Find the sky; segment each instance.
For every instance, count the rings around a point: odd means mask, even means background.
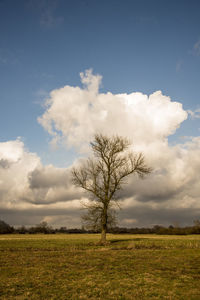
[[[144,153],[147,162],[153,169],[152,174],[143,180],[139,180],[136,176],[132,176],[121,195],[122,209],[118,212],[119,226],[135,227],[177,224],[181,226],[190,225],[200,217],[200,186],[199,182],[200,166],[200,101],[199,97],[200,75],[200,2],[196,0],[137,0],[111,0],[107,1],[87,0],[66,1],[62,0],[0,0],[0,193],[0,219],[16,226],[24,225],[29,226],[45,221],[54,227],[80,227],[82,210],[80,202],[87,200],[87,196],[80,190],[72,186],[70,179],[70,171],[73,165],[78,165],[82,158],[91,154],[88,146],[95,132],[101,132],[108,135],[116,134],[130,138],[132,150]]]

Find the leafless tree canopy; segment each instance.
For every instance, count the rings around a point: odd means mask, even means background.
[[[83,207],[87,209],[87,213],[83,214],[82,217],[83,224],[86,229],[96,231],[98,232],[101,231],[102,227],[102,219],[103,207],[102,203],[97,202],[93,201],[92,203],[86,205],[85,203]],[[107,229],[111,229],[115,227],[117,224],[116,215],[116,211],[113,209],[109,207],[107,211]]]
[[[101,219],[102,237],[102,242],[105,241],[110,206],[113,201],[117,201],[117,193],[121,190],[129,175],[135,173],[142,178],[147,174],[151,172],[151,170],[145,163],[144,157],[142,153],[137,154],[127,151],[130,144],[127,139],[119,136],[114,136],[110,137],[100,134],[96,134],[93,142],[90,143],[94,154],[93,158],[88,158],[82,166],[77,169],[75,167],[72,171],[72,180],[75,186],[82,188],[88,192],[93,203],[88,210],[88,215],[95,217],[95,215]]]

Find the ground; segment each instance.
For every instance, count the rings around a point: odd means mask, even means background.
[[[169,236],[147,235],[107,235],[111,243],[103,247],[96,244],[100,235],[90,234],[69,234],[41,235],[0,235],[0,299],[79,299],[145,299],[200,299],[200,236]]]

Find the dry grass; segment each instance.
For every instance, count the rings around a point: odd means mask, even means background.
[[[185,236],[181,237],[171,236],[137,235],[109,235],[110,245],[103,247],[97,245],[99,235],[10,235],[0,236],[0,299],[100,299],[200,299],[200,291],[199,287],[200,277],[200,236]]]

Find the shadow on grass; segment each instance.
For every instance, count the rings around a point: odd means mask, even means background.
[[[110,243],[113,244],[117,243],[130,242],[144,241],[151,240],[148,238],[131,238],[127,239],[116,239],[110,240]]]

